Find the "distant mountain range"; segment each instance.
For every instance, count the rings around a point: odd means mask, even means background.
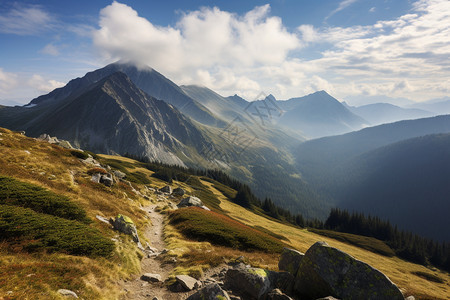
[[[449,158],[446,151],[448,136],[437,135],[450,133],[450,115],[418,119],[436,114],[434,110],[400,107],[383,103],[352,107],[340,102],[324,91],[286,100],[278,100],[272,95],[252,103],[237,95],[224,97],[205,87],[195,86],[178,86],[151,67],[119,62],[88,73],[84,77],[73,79],[65,86],[32,100],[28,105],[12,107],[0,106],[0,126],[15,130],[23,130],[33,138],[45,133],[70,141],[75,146],[96,152],[136,156],[167,163],[207,169],[220,169],[251,186],[257,196],[263,199],[268,196],[278,205],[294,213],[301,213],[306,217],[325,218],[332,206],[356,209],[391,219],[401,226],[438,238],[448,237],[433,234],[417,215],[419,207],[434,197],[433,207],[444,206],[441,196],[447,192],[440,174],[445,174]],[[398,209],[406,207],[407,198],[414,202],[408,215]],[[369,127],[376,124],[400,120],[415,119]],[[442,108],[447,100],[431,103]],[[401,203],[394,209],[388,205],[394,201]],[[442,225],[441,215],[436,211],[437,222]],[[406,189],[413,184],[414,196]],[[380,204],[376,209],[370,210],[377,200]],[[410,216],[398,219],[394,214]],[[412,219],[416,220],[417,225],[411,226]],[[423,161],[427,166],[415,164]],[[431,157],[422,160],[423,154]]]
[[[448,191],[450,176],[450,134],[450,115],[405,121],[381,125],[342,135],[307,141],[301,144],[296,152],[297,164],[303,179],[314,187],[318,192],[328,196],[335,206],[363,212],[387,218],[399,226],[435,238],[450,240],[447,231],[438,231],[438,228],[448,228],[448,217],[442,217],[442,209],[448,212]],[[425,220],[433,217],[433,221]]]

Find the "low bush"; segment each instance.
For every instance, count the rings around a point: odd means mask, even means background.
[[[169,214],[170,223],[186,237],[202,241],[207,241],[213,244],[234,248],[241,250],[255,250],[266,251],[270,253],[280,253],[285,245],[280,241],[269,235],[230,218],[221,214],[195,207],[184,208],[174,211]]]
[[[76,150],[71,150],[70,153],[71,155],[80,159],[83,159],[84,160],[88,158],[88,154],[82,151]]]
[[[421,271],[414,271],[410,273],[420,277],[432,282],[439,283],[445,283],[445,281],[441,278],[437,276],[436,275]]]
[[[48,252],[62,252],[74,255],[95,256],[109,256],[114,249],[114,243],[109,239],[105,237],[97,230],[77,221],[65,219],[46,214],[38,213],[28,208],[4,205],[0,205],[0,239],[8,241],[14,249],[21,248],[30,252],[39,251],[44,249]]]
[[[98,167],[94,167],[96,168],[92,168],[87,171],[87,174],[91,175],[98,174],[108,174],[108,173],[105,169]]]
[[[386,244],[383,241],[370,237],[339,232],[327,230],[316,229],[308,228],[308,232],[309,231],[341,241],[367,250],[376,253],[386,256],[390,257],[395,256],[395,252]]]
[[[60,195],[33,184],[22,182],[11,177],[4,176],[0,176],[0,204],[26,207],[38,212],[52,215],[71,220],[77,220],[84,223],[88,223],[91,222],[86,213],[81,207],[71,201],[68,197]]]

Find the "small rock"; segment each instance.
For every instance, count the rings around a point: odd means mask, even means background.
[[[271,291],[267,294],[266,300],[293,300],[293,299],[285,294],[279,289],[275,289]]]
[[[119,178],[120,179],[124,179],[126,176],[126,174],[118,170],[115,170],[113,173],[115,177]]]
[[[162,280],[160,275],[158,274],[146,273],[141,276],[141,280],[149,282],[161,282]]]
[[[325,297],[317,299],[315,300],[340,300],[332,296],[328,296],[326,297]]]
[[[185,194],[185,190],[179,187],[173,190],[173,195],[179,196],[183,196]]]
[[[168,185],[164,187],[159,190],[160,192],[165,193],[172,194],[172,187]]]
[[[201,286],[201,282],[200,282],[196,279],[190,276],[186,275],[177,275],[176,278],[177,282],[181,284],[187,291],[191,291],[191,290],[199,288]]]
[[[415,297],[411,295],[412,296],[408,296],[407,298],[404,299],[407,300],[415,300]]]
[[[113,184],[113,180],[110,174],[105,174],[107,175],[101,175],[99,182],[103,184],[108,187],[111,187]]]
[[[66,289],[59,289],[58,292],[59,293],[64,296],[76,298],[78,298],[77,294],[74,292],[70,290]]]
[[[101,175],[102,174],[97,173],[95,174],[93,174],[91,178],[91,181],[96,183],[100,183]]]
[[[102,222],[109,224],[110,224],[110,221],[106,218],[102,216],[98,215],[96,215],[96,219],[97,219]]]
[[[187,300],[214,300],[218,299],[225,300],[230,300],[228,293],[221,288],[217,283],[213,284],[208,285],[187,298]]]
[[[193,196],[189,196],[181,200],[177,206],[180,208],[183,207],[195,206],[200,207],[204,206],[203,202],[198,198]]]

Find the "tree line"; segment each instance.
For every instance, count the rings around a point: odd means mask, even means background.
[[[431,264],[446,271],[450,271],[450,244],[446,242],[438,242],[412,233],[408,231],[400,230],[389,222],[376,217],[355,212],[351,213],[345,210],[333,208],[323,226],[325,229],[367,236],[376,238],[385,242],[395,251],[396,255],[409,261],[425,265]]]

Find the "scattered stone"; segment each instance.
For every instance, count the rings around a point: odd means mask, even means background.
[[[120,179],[124,179],[126,176],[126,174],[118,170],[115,170],[113,173],[114,176]]]
[[[119,214],[112,223],[113,227],[117,230],[123,233],[131,235],[133,239],[136,243],[140,244],[139,238],[137,232],[136,227],[132,220],[127,216],[126,216]]]
[[[200,282],[196,279],[190,276],[186,275],[177,275],[176,277],[176,281],[181,284],[181,285],[185,290],[190,291],[198,288],[201,286],[201,282]]]
[[[190,196],[181,200],[177,206],[180,208],[183,207],[187,207],[194,206],[201,207],[205,205],[203,203],[198,197]]]
[[[168,185],[164,187],[159,190],[160,192],[165,193],[172,194],[172,187]]]
[[[326,297],[325,297],[317,299],[315,300],[340,300],[332,296],[328,296]]]
[[[74,148],[69,141],[64,140],[60,140],[58,144],[60,146],[67,149],[74,149]]]
[[[173,195],[178,196],[184,196],[185,192],[186,194],[185,190],[179,187],[177,189],[176,187],[173,191]]]
[[[288,272],[294,276],[296,276],[296,273],[299,267],[301,261],[304,256],[304,254],[296,250],[288,248],[284,248],[279,261],[278,266],[280,271],[284,271]]]
[[[223,300],[230,300],[228,293],[221,288],[217,283],[213,283],[213,284],[208,285],[187,298],[187,300],[214,300],[218,299]]]
[[[96,215],[96,219],[97,219],[102,222],[109,224],[110,224],[110,221],[106,218],[102,216],[98,215]]]
[[[271,291],[267,294],[266,300],[293,300],[292,298],[285,294],[279,289],[275,289]]]
[[[36,139],[40,140],[45,141],[52,144],[56,144],[60,142],[59,141],[56,137],[52,137],[49,135],[45,133],[43,134],[42,134]]]
[[[91,178],[91,181],[95,183],[100,183],[101,175],[102,174],[97,173],[95,174],[93,174]]]
[[[70,290],[66,289],[59,289],[58,292],[59,293],[64,296],[69,297],[78,298],[77,294],[74,292]]]
[[[411,295],[412,296],[408,296],[407,298],[404,299],[407,300],[415,300],[415,297]]]
[[[149,282],[161,282],[162,280],[160,275],[158,274],[146,273],[141,276],[141,280]]]
[[[99,182],[103,184],[108,187],[111,187],[113,184],[113,180],[111,174],[104,174],[106,175],[101,175],[100,180],[99,178]]]
[[[246,299],[263,299],[264,295],[268,293],[271,289],[270,288],[269,271],[263,269],[257,268],[236,268],[234,269],[229,269],[225,276],[225,288],[230,290],[235,291]]]
[[[384,274],[368,265],[335,248],[331,247],[326,242],[318,242],[309,248],[302,259],[295,279],[294,290],[297,296],[309,299],[315,299],[332,295],[345,299],[373,299],[381,300],[385,299],[396,300],[396,299],[403,300],[404,298],[401,292],[396,285],[389,280]]]

